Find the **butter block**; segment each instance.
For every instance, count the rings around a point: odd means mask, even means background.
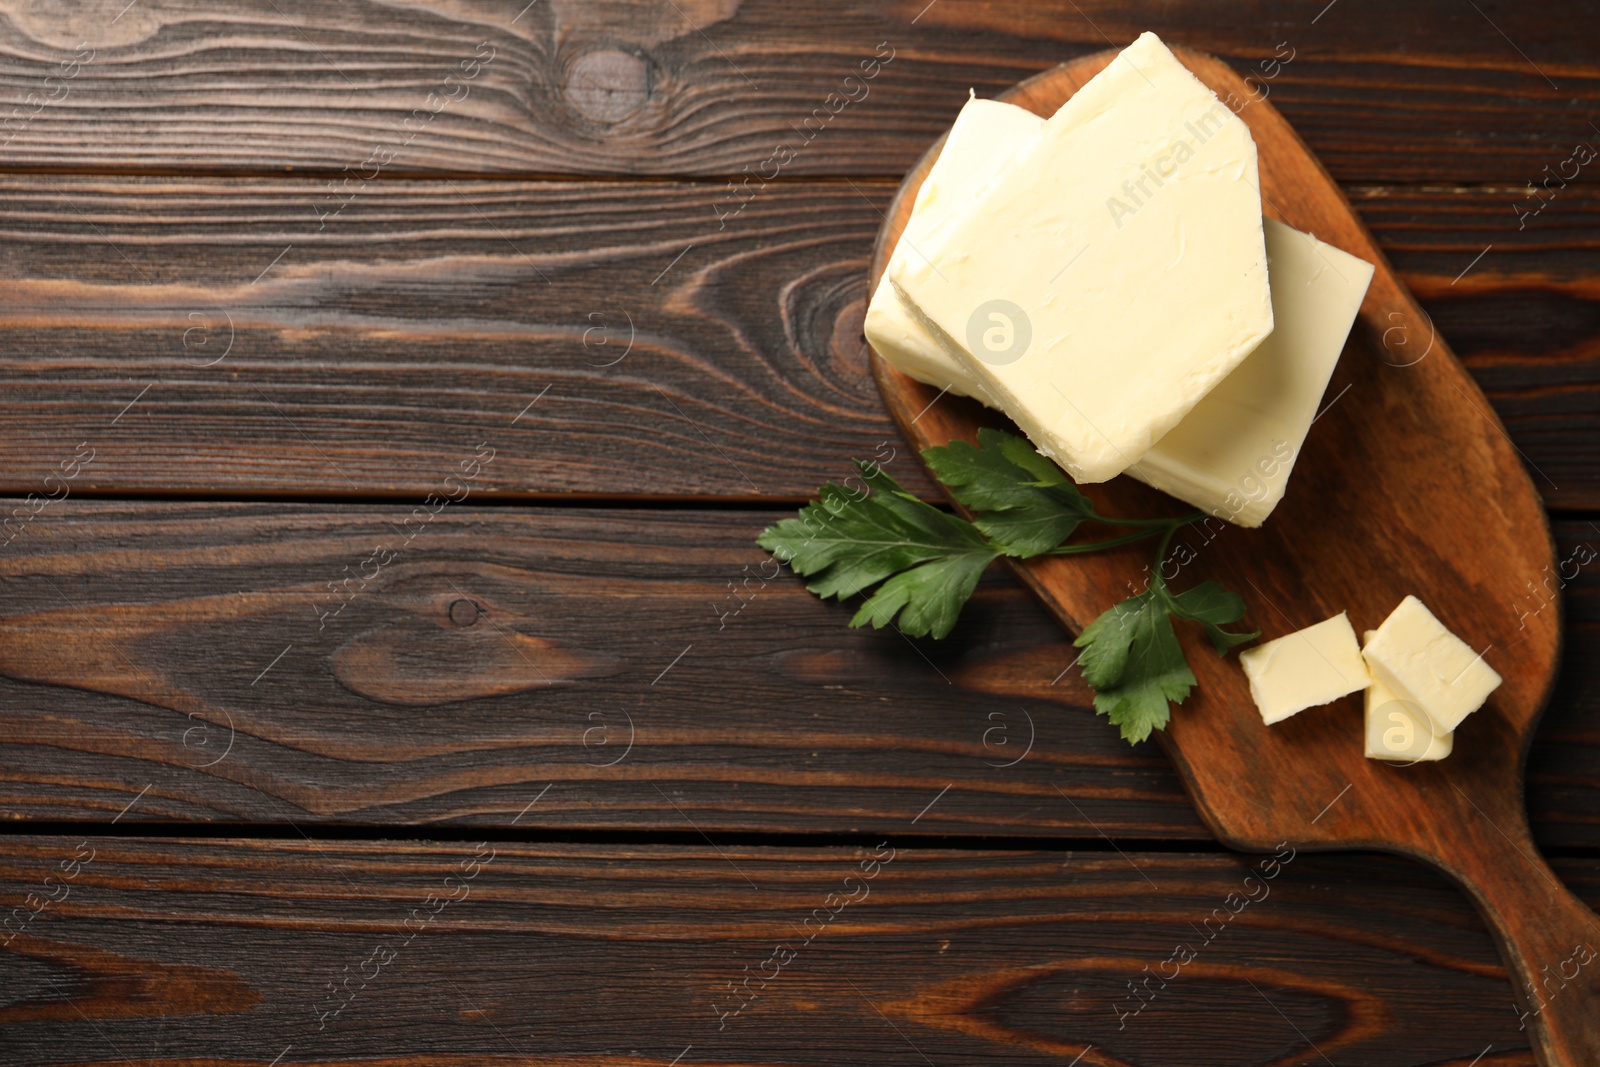
[[[1081,483],[1106,481],[1135,463],[1273,331],[1255,146],[1246,126],[1148,32],[1071,97],[962,210],[935,226],[915,254],[891,265],[888,275],[907,307],[1039,448]]]
[[[911,213],[870,302],[863,330],[876,351],[895,367],[915,379],[960,395],[971,396],[994,407],[982,385],[944,350],[898,296],[889,275],[908,259],[918,257],[931,232],[967,205],[981,186],[1002,170],[1012,155],[1038,133],[1045,120],[1016,105],[968,97],[916,196]]]
[[[1416,705],[1397,696],[1381,682],[1374,680],[1365,692],[1364,723],[1366,758],[1407,763],[1439,760],[1448,756],[1453,748],[1453,733],[1436,733],[1428,716]],[[1371,642],[1372,632],[1368,631],[1363,637],[1363,644]]]
[[[1129,475],[1224,520],[1246,527],[1259,527],[1284,496],[1291,471],[1319,407],[1374,272],[1373,265],[1274,220],[1265,220],[1265,240],[1274,324],[1274,332],[1127,471]]]
[[[1366,642],[1362,654],[1373,676],[1402,699],[1416,704],[1427,714],[1437,734],[1454,731],[1466,716],[1479,709],[1502,680],[1479,653],[1446,628],[1417,597],[1408,595]]]
[[[1371,680],[1353,629],[1344,611],[1329,619],[1240,653],[1239,659],[1249,681],[1252,697],[1267,725],[1280,721],[1310,707],[1326,704],[1354,692],[1367,688]]]

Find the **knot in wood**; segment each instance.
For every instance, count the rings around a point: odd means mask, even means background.
[[[620,122],[636,112],[650,95],[650,80],[648,65],[637,55],[617,49],[600,49],[582,54],[573,61],[568,70],[562,89],[570,104],[581,114],[595,122],[609,124]]]
[[[449,605],[448,615],[452,623],[457,626],[463,628],[469,627],[476,623],[482,613],[480,606],[475,602],[465,597],[454,601]]]

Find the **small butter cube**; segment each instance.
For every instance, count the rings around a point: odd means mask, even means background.
[[[1329,619],[1240,653],[1240,662],[1250,683],[1251,694],[1266,724],[1279,722],[1309,707],[1322,705],[1367,687],[1371,681],[1352,627],[1344,612]]]
[[[1436,734],[1429,717],[1416,705],[1398,697],[1384,684],[1375,680],[1365,693],[1365,755],[1372,759],[1403,762],[1435,761],[1449,756],[1453,747],[1453,733]],[[1365,638],[1370,641],[1370,631]]]
[[[1477,651],[1448,630],[1417,597],[1408,595],[1370,638],[1361,652],[1373,676],[1397,696],[1420,707],[1430,719],[1436,733],[1451,733],[1465,717],[1480,708],[1502,680]]]

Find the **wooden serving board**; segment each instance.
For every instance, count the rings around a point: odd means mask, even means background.
[[[1227,65],[1208,55],[1175,48],[1178,57],[1244,119],[1258,145],[1264,213],[1375,264],[1375,277],[1282,503],[1259,531],[1213,523],[1186,532],[1193,558],[1172,583],[1178,590],[1212,578],[1245,596],[1248,622],[1269,640],[1346,610],[1358,632],[1376,627],[1406,594],[1416,594],[1505,678],[1498,692],[1457,731],[1453,755],[1441,762],[1394,766],[1364,758],[1361,698],[1352,696],[1267,728],[1254,707],[1236,654],[1221,660],[1190,625],[1178,626],[1199,684],[1160,737],[1205,821],[1224,844],[1245,850],[1360,848],[1391,851],[1429,862],[1451,875],[1474,899],[1502,946],[1536,1051],[1544,1064],[1600,1065],[1600,958],[1600,921],[1561,885],[1532,845],[1523,804],[1523,769],[1529,738],[1554,682],[1560,647],[1559,608],[1529,594],[1555,573],[1554,545],[1540,500],[1519,456],[1488,403],[1397,277],[1345,197],[1286,121]],[[1074,633],[1141,584],[1153,550],[1144,543],[1113,552],[1015,563],[1022,582]],[[1006,425],[1002,416],[914,381],[874,355],[874,372],[889,410],[917,449],[975,436],[982,425]],[[1109,50],[1049,70],[1016,86],[1001,98],[1047,116],[1116,55]],[[1108,513],[1145,517],[1179,513],[1187,506],[1124,477],[1088,489]],[[876,286],[939,144],[907,175],[877,241],[871,279]]]

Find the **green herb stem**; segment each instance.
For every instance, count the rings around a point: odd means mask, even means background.
[[[1140,541],[1155,536],[1161,531],[1157,529],[1149,529],[1115,538],[1074,545],[1061,546],[1046,553],[1048,555],[1070,555],[1085,554]]]
[[[1167,529],[1160,542],[1156,555],[1155,566],[1152,572],[1152,587],[1160,590],[1162,595],[1166,596],[1166,583],[1161,573],[1162,566],[1167,557],[1167,553],[1170,542],[1178,530],[1190,524],[1194,519],[1186,519],[1180,522],[1175,522]]]
[[[1087,516],[1087,520],[1110,525],[1137,526],[1157,528],[1171,526],[1175,528],[1200,521],[1207,517],[1207,512],[1195,511],[1186,516],[1167,519],[1136,519],[1101,515],[1096,512]]]

